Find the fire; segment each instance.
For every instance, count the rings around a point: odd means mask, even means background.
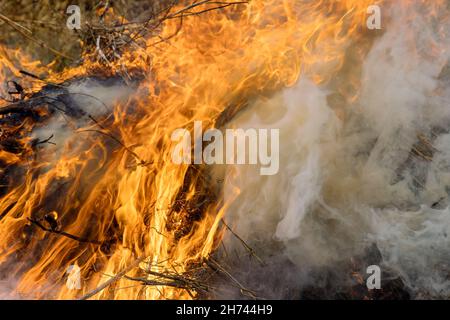
[[[111,116],[96,119],[105,130],[91,122],[81,129],[77,128],[65,143],[33,159],[23,154],[7,154],[2,149],[0,156],[3,166],[22,165],[23,175],[12,180],[0,199],[0,262],[8,275],[17,280],[16,293],[28,298],[74,299],[90,292],[140,259],[139,267],[130,271],[127,276],[154,279],[150,272],[174,271],[183,274],[202,264],[215,250],[223,233],[219,225],[228,204],[220,201],[220,191],[209,190],[207,168],[202,166],[175,165],[171,160],[172,143],[169,136],[176,128],[192,128],[194,121],[201,121],[209,127],[220,127],[255,97],[266,96],[281,88],[293,86],[302,75],[321,85],[331,80],[344,68],[347,49],[356,43],[361,48],[356,59],[362,59],[371,40],[364,36],[368,7],[383,1],[363,0],[334,0],[300,1],[260,0],[184,18],[181,30],[179,19],[167,20],[158,36],[147,39],[147,48],[128,51],[112,65],[112,70],[121,70],[125,67],[145,76],[134,93],[125,101],[116,102]],[[123,277],[95,295],[95,299],[165,299],[196,298],[197,292],[169,286],[142,286],[130,279]],[[19,60],[24,69],[39,74],[45,72],[41,65],[25,61],[18,51],[8,52],[6,48],[0,48],[0,81],[19,73],[12,60]],[[48,82],[58,82],[84,75],[103,67],[87,58],[82,66],[47,75]],[[73,264],[80,267],[83,286],[80,290],[72,290],[65,285],[66,269]],[[358,80],[355,76],[353,86],[342,86],[341,93],[345,99],[354,99],[358,94]],[[78,236],[77,240],[51,230]],[[110,136],[120,137],[121,145],[112,140]],[[48,231],[38,227],[33,221],[39,221]],[[175,37],[169,37],[179,30]]]

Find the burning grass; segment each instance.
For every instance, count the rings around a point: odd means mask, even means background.
[[[157,299],[212,298],[227,285],[247,299],[265,298],[236,275],[235,247],[229,252],[223,240],[227,235],[236,240],[254,270],[271,270],[265,258],[247,239],[273,218],[251,226],[243,236],[224,215],[240,211],[232,206],[265,185],[265,180],[249,191],[233,169],[222,176],[206,165],[176,165],[171,160],[171,132],[180,127],[193,131],[194,121],[201,121],[208,128],[221,128],[245,115],[252,106],[279,107],[270,119],[276,121],[277,113],[290,108],[280,103],[278,92],[299,85],[308,95],[326,87],[326,102],[335,118],[345,130],[358,120],[358,114],[346,107],[359,99],[365,87],[362,78],[364,62],[381,31],[370,35],[364,28],[367,8],[373,0],[318,1],[310,2],[256,0],[252,1],[200,1],[162,2],[138,18],[126,19],[115,2],[101,2],[76,37],[82,42],[83,55],[69,59],[77,49],[59,47],[23,25],[34,20],[20,19],[5,11],[0,17],[4,24],[15,30],[13,37],[21,36],[51,52],[55,62],[48,66],[6,46],[0,47],[0,79],[7,84],[0,110],[0,274],[12,279],[15,295],[28,298],[89,299]],[[361,252],[344,263],[357,285],[349,287],[346,282],[341,297],[352,298],[408,297],[401,279],[388,282],[393,289],[385,295],[366,292],[361,279]],[[446,128],[436,127],[435,136],[419,132],[407,158],[397,170],[399,182],[419,163],[432,162],[437,150],[433,143]],[[77,266],[84,286],[75,291],[65,284],[67,268]],[[329,293],[313,287],[289,293],[291,297],[328,297]],[[291,116],[300,128],[315,112]],[[296,232],[296,225],[285,223],[288,231],[274,233],[279,239]],[[333,215],[333,209],[321,201],[314,208]],[[372,247],[367,255],[378,264],[378,248]],[[328,224],[334,233],[343,226],[333,220]],[[422,172],[414,178],[423,186],[424,177]],[[304,161],[301,153],[289,163]],[[329,187],[331,195],[341,181]],[[259,216],[260,212],[253,212],[248,221]],[[272,195],[264,194],[261,204]],[[247,204],[260,196],[253,194]],[[348,194],[336,192],[338,199]],[[273,233],[261,237],[273,238]]]

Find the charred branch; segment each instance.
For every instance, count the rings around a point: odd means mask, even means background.
[[[116,241],[118,239],[111,239],[102,241],[90,239],[85,238],[74,235],[71,234],[59,229],[58,228],[57,224],[50,222],[50,228],[45,227],[40,221],[34,219],[28,218],[27,218],[29,222],[30,222],[38,227],[42,230],[46,232],[66,237],[67,238],[77,241],[81,243],[88,243],[97,245],[101,245],[110,244]]]

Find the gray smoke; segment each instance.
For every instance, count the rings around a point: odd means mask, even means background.
[[[280,171],[277,176],[263,177],[252,166],[231,166],[227,168],[223,197],[227,201],[232,188],[239,187],[241,193],[228,210],[225,219],[231,223],[235,232],[243,237],[267,263],[265,267],[255,266],[251,271],[235,258],[229,263],[242,272],[241,280],[268,297],[286,297],[294,291],[310,285],[325,286],[323,273],[336,273],[344,286],[348,279],[348,262],[355,257],[362,257],[375,246],[381,256],[378,262],[384,274],[399,276],[413,297],[450,297],[450,234],[449,198],[450,190],[450,107],[449,70],[450,26],[448,20],[438,24],[439,15],[433,19],[425,7],[418,5],[403,6],[398,0],[389,7],[389,24],[384,26],[385,32],[375,41],[363,65],[361,94],[355,103],[347,103],[345,121],[338,118],[326,100],[333,88],[318,87],[306,78],[301,79],[295,87],[283,90],[268,100],[258,101],[232,121],[230,126],[240,128],[280,128]],[[228,249],[245,252],[233,236],[228,235],[224,242]],[[374,262],[369,260],[365,261],[367,266]]]

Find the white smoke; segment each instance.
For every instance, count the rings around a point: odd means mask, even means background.
[[[112,79],[112,84],[107,85],[99,79],[91,78],[87,78],[74,81],[64,88],[63,92],[58,88],[53,89],[55,93],[49,95],[51,104],[55,111],[50,120],[43,126],[33,130],[32,138],[38,141],[44,141],[53,136],[51,141],[57,145],[56,150],[62,150],[61,146],[69,139],[73,137],[75,130],[94,124],[90,117],[96,119],[111,114],[115,106],[125,102],[135,90],[130,86],[124,85],[121,81]],[[47,144],[47,148],[52,146]]]
[[[21,299],[20,295],[15,291],[15,289],[17,285],[17,280],[15,279],[10,279],[6,280],[1,280],[0,283],[0,300],[17,300]]]
[[[421,5],[403,6],[398,0],[389,9],[390,21],[383,35],[376,40],[363,65],[361,94],[357,102],[346,105],[347,118],[341,121],[326,102],[331,89],[320,88],[303,78],[296,86],[279,93],[269,100],[256,101],[252,106],[232,121],[231,127],[280,128],[280,173],[274,177],[261,177],[254,167],[234,166],[227,169],[224,191],[224,201],[228,198],[228,190],[237,186],[242,192],[227,211],[226,220],[231,221],[235,232],[243,237],[268,263],[286,258],[297,267],[280,283],[271,283],[273,291],[293,283],[304,287],[313,279],[308,270],[318,270],[324,267],[332,269],[341,263],[365,252],[372,244],[376,244],[382,256],[382,267],[399,275],[414,297],[450,297],[450,237],[450,213],[448,200],[450,191],[450,130],[450,91],[444,70],[450,58],[450,22],[437,24]],[[266,279],[293,268],[278,265],[260,269]],[[235,249],[238,244],[229,237],[225,244]]]

